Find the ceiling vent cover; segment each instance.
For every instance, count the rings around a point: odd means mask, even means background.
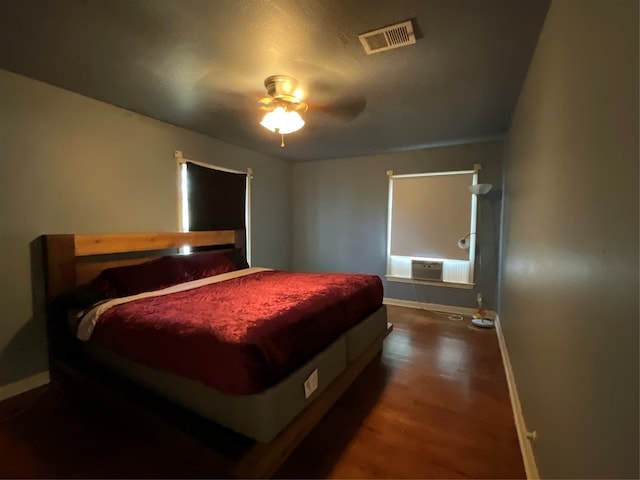
[[[413,29],[412,20],[403,22],[361,34],[358,36],[362,44],[365,51],[368,55],[388,50],[402,47],[417,43]]]

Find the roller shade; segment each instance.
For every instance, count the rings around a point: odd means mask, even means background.
[[[469,251],[458,248],[458,239],[471,232],[471,194],[468,188],[473,182],[473,173],[452,173],[432,175],[400,177],[392,177],[390,249],[390,255],[447,259],[456,260],[469,260]]]
[[[206,167],[186,161],[188,189],[189,225],[189,231],[245,229],[245,209],[247,173],[235,173]]]

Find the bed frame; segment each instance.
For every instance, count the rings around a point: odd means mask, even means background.
[[[88,386],[131,410],[155,428],[160,428],[165,435],[168,429],[177,440],[205,447],[206,464],[213,470],[212,474],[242,478],[264,478],[272,476],[291,453],[339,398],[361,372],[381,351],[384,338],[392,331],[391,325],[352,363],[337,377],[329,387],[269,443],[258,443],[198,418],[191,414],[93,365],[89,365],[82,355],[77,341],[70,336],[58,302],[64,294],[90,281],[106,268],[136,264],[164,255],[177,253],[179,247],[188,246],[225,251],[238,250],[245,252],[245,230],[228,230],[224,231],[135,233],[117,234],[69,234],[44,236],[46,275],[46,291],[48,306],[47,324],[51,377],[62,385]]]

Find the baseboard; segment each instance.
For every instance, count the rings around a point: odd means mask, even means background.
[[[497,335],[507,381],[510,395],[514,419],[526,473],[528,479],[536,480],[540,478],[537,467],[531,443],[527,436],[527,431],[516,386],[508,352],[501,327],[498,314],[493,311],[486,311],[486,317],[493,319]],[[471,316],[476,313],[476,309],[472,308],[437,304],[390,298],[383,298],[383,304],[441,312]]]
[[[41,386],[50,383],[50,378],[49,371],[43,371],[24,379],[4,386],[0,386],[0,401],[5,400]]]
[[[510,395],[513,413],[522,455],[527,478],[536,480],[540,478],[535,459],[531,442],[527,436],[527,430],[523,415],[518,393],[507,348],[504,338],[500,322],[499,315],[496,315],[494,322],[501,352]]]
[[[425,310],[470,316],[473,316],[478,310],[474,308],[446,305],[430,303],[399,299],[385,297],[383,300],[383,304]],[[495,312],[491,311],[486,311],[485,313],[487,318],[495,318]]]

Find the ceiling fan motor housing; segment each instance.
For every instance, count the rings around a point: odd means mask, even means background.
[[[299,84],[297,80],[291,77],[283,75],[273,75],[264,80],[264,84],[269,95],[275,98],[278,98],[284,96],[290,96],[295,97],[294,93],[296,89],[298,89]]]
[[[267,90],[268,96],[262,97],[259,101],[263,106],[270,110],[280,106],[289,111],[306,111],[307,107],[306,103],[301,101],[299,97],[299,82],[294,78],[284,75],[273,75],[264,80],[264,84]]]

